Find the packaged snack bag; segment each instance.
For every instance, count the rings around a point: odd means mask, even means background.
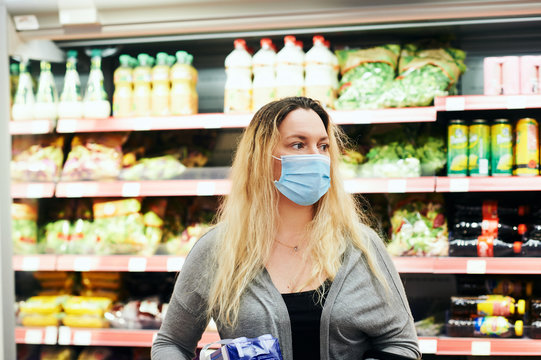
[[[243,337],[235,339],[228,339],[217,342],[217,343],[225,345],[208,356],[205,352],[211,344],[204,347],[201,352],[200,360],[254,360],[258,359],[273,360],[283,360],[278,340],[269,334],[265,334],[258,337],[249,339],[250,338]]]

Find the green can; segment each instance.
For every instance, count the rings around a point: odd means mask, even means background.
[[[448,170],[447,172],[448,176],[467,176],[468,172],[468,128],[464,120],[460,120],[451,120],[448,127]]]
[[[482,119],[475,119],[469,127],[468,129],[469,137],[468,152],[469,154],[468,161],[469,176],[490,176],[491,158],[491,129],[486,120]]]
[[[513,173],[513,135],[512,126],[508,119],[495,119],[491,127],[491,134],[492,176],[511,176]]]

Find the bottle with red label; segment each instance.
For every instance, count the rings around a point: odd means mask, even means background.
[[[523,242],[521,248],[521,255],[524,256],[537,257],[541,256],[541,224],[530,224],[527,229],[523,236]]]
[[[521,299],[517,301],[512,297],[500,295],[482,295],[484,296],[468,297],[463,297],[457,296],[451,297],[451,304],[450,311],[452,317],[468,317],[491,316],[497,316],[512,317],[516,315],[522,316],[525,312],[526,304],[525,300]]]
[[[448,320],[446,327],[448,336],[455,337],[488,337],[501,338],[522,337],[523,335],[524,325],[522,320],[518,320],[513,322],[502,316],[489,316],[485,317],[480,317],[473,319],[458,319],[452,318]]]

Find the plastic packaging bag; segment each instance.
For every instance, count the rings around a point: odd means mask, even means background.
[[[64,136],[45,135],[35,137],[13,137],[12,150],[12,159],[10,164],[11,178],[14,181],[33,181],[38,182],[55,181],[60,174],[64,157],[63,150],[64,140]]]
[[[201,350],[200,360],[254,360],[258,359],[273,360],[283,360],[278,340],[269,334],[265,334],[258,337],[249,339],[244,337],[233,339],[222,340],[216,343],[224,344],[221,349],[215,351],[211,354],[207,356],[206,351],[211,344],[204,347],[202,351]]]
[[[38,248],[37,247],[38,231],[37,222],[37,202],[34,200],[20,200],[11,204],[12,228],[11,234],[12,232],[13,250],[14,254],[20,254],[24,255],[37,253]]]

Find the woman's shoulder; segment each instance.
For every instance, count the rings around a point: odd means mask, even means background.
[[[186,258],[187,263],[195,262],[202,265],[203,264],[207,265],[214,257],[219,236],[220,230],[220,225],[216,225],[211,227],[207,232],[198,239],[190,251]]]

